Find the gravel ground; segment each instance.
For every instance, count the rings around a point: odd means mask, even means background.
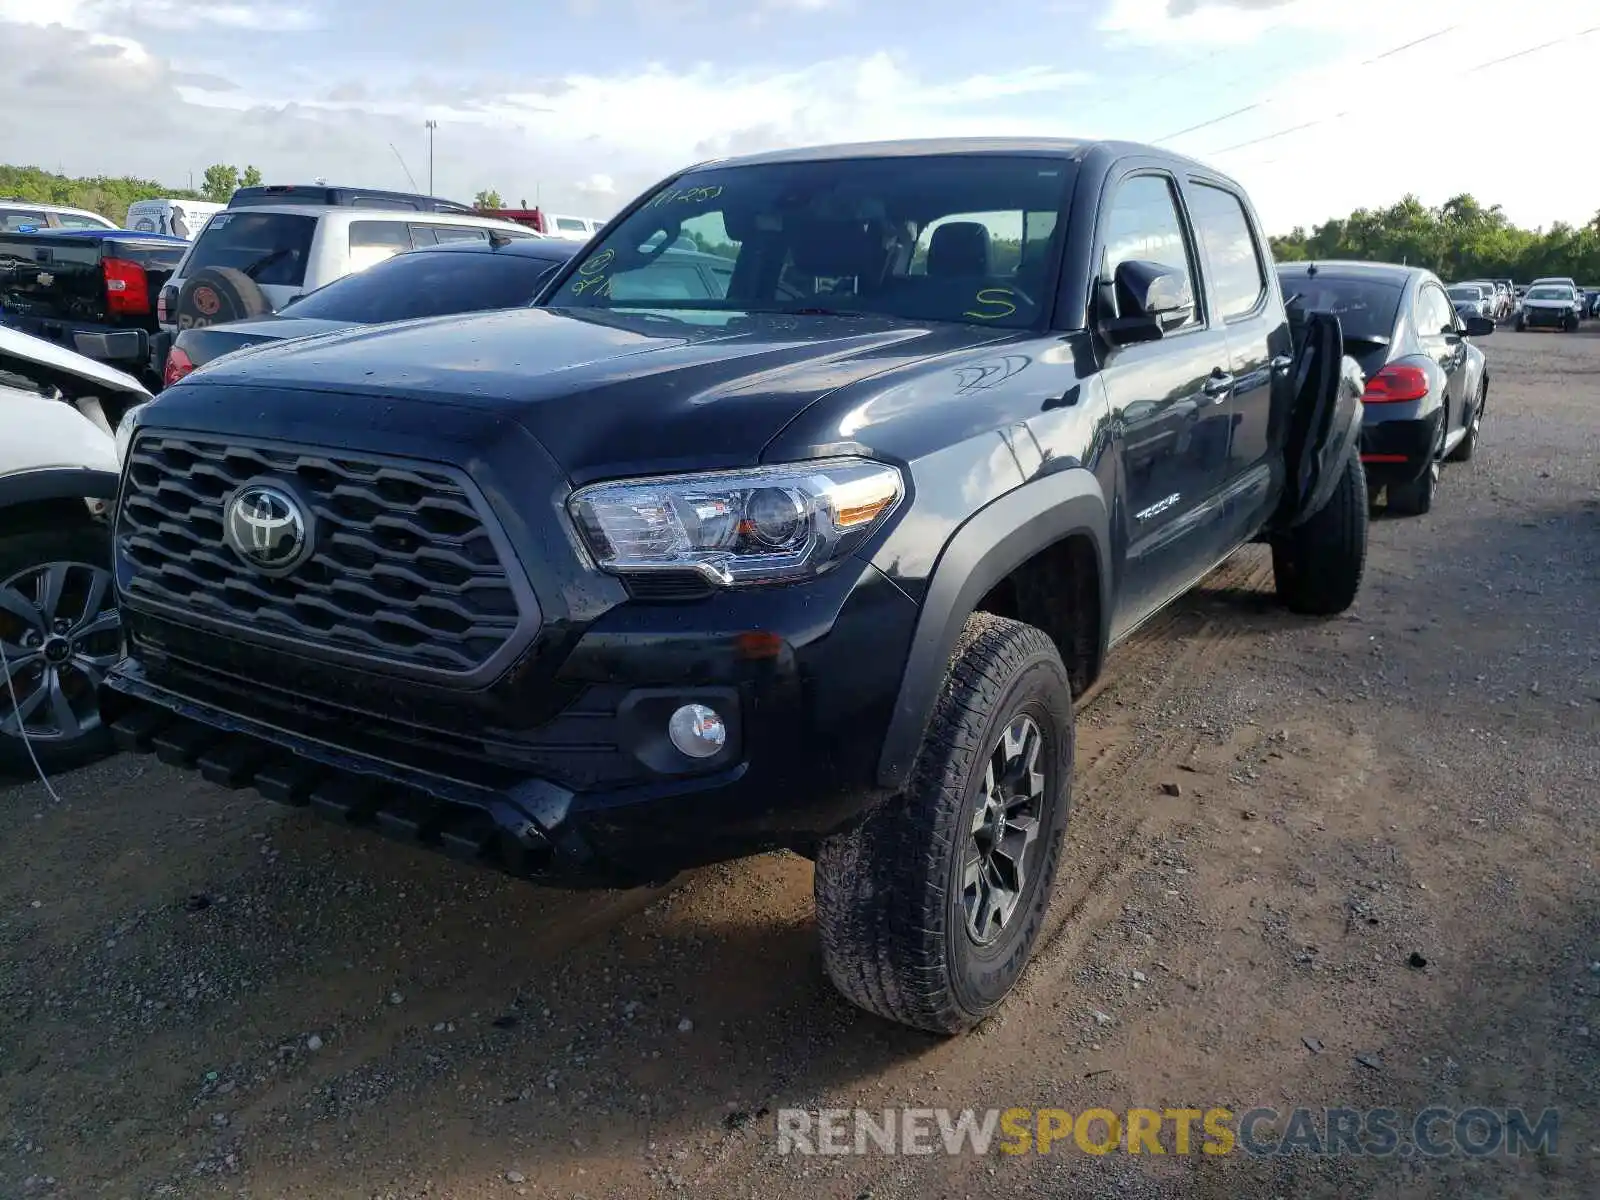
[[[1593,1197],[1600,1189],[1600,813],[1600,329],[1573,335],[1499,333],[1486,344],[1495,383],[1477,460],[1449,469],[1432,515],[1374,521],[1368,582],[1354,611],[1330,622],[1295,619],[1273,604],[1264,554],[1247,549],[1112,658],[1112,681],[1083,711],[1074,824],[1045,943],[1004,1013],[971,1036],[946,1042],[890,1027],[844,1005],[823,980],[814,943],[809,864],[781,854],[702,871],[661,892],[571,895],[515,885],[123,756],[58,779],[59,806],[35,783],[0,785],[8,832],[0,849],[0,1197],[818,1196]],[[1560,1110],[1556,1153],[1508,1159],[1086,1154],[1067,1144],[1046,1155],[780,1157],[773,1116],[780,1107],[887,1107],[1389,1107],[1409,1115],[1431,1104]]]

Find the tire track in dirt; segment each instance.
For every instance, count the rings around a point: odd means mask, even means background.
[[[1226,657],[1246,631],[1245,623],[1227,616],[1203,617],[1194,633],[1183,637],[1179,651],[1173,655],[1172,633],[1197,617],[1208,593],[1224,590],[1254,592],[1271,585],[1271,560],[1248,549],[1235,555],[1184,598],[1113,653],[1105,670],[1112,680],[1130,678],[1134,672],[1157,668],[1151,687],[1138,697],[1133,715],[1096,734],[1109,734],[1108,743],[1091,762],[1079,766],[1074,783],[1075,818],[1069,825],[1069,846],[1040,942],[1015,995],[1035,996],[1071,967],[1084,943],[1119,910],[1125,882],[1144,862],[1133,850],[1158,824],[1174,817],[1173,806],[1156,793],[1160,783],[1190,758],[1200,739],[1193,730],[1142,728],[1139,718],[1192,678],[1203,677],[1210,665]],[[1092,700],[1084,715],[1099,715],[1115,699],[1114,687]],[[1069,876],[1065,868],[1073,863],[1079,868]]]
[[[936,1049],[940,1094],[975,1103],[986,1094],[985,1077],[994,1063],[995,1039],[1009,1041],[1006,1024],[1016,1015],[1049,1007],[1052,993],[1077,962],[1084,943],[1117,917],[1131,876],[1146,864],[1136,848],[1162,823],[1184,815],[1157,793],[1157,780],[1188,759],[1200,739],[1194,730],[1153,728],[1149,718],[1165,698],[1233,651],[1236,640],[1249,635],[1248,624],[1224,613],[1206,615],[1217,593],[1260,592],[1271,588],[1271,559],[1246,547],[1111,653],[1100,683],[1078,702],[1080,738],[1087,727],[1094,750],[1077,764],[1072,824],[1063,872],[1032,962],[1007,1004],[979,1030]],[[775,1153],[763,1126],[718,1137],[684,1194],[754,1174],[757,1162]],[[948,1164],[923,1160],[885,1159],[869,1190],[873,1197],[944,1195],[936,1176]],[[918,1055],[888,1071],[888,1092],[904,1099],[926,1089],[913,1080],[929,1065]],[[789,1095],[784,1104],[852,1103],[837,1097]],[[1085,720],[1111,717],[1109,724],[1088,727]]]

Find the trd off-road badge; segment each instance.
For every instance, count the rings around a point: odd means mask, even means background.
[[[268,574],[285,574],[301,564],[309,554],[313,545],[310,514],[284,489],[264,484],[249,484],[239,489],[226,504],[224,512],[224,537],[231,549],[247,564]]]

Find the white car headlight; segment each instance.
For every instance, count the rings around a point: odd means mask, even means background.
[[[119,468],[125,464],[126,457],[135,425],[135,416],[149,401],[128,408],[119,421],[114,437],[115,452]]]
[[[571,515],[601,568],[621,576],[664,571],[692,571],[723,587],[797,580],[819,574],[857,546],[890,515],[905,493],[901,473],[893,466],[859,458],[839,458],[744,470],[635,479],[590,485],[575,492],[568,502]]]

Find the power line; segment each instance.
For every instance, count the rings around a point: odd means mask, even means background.
[[[1455,72],[1438,77],[1442,80],[1458,78],[1600,32],[1600,26],[1595,26],[1544,43],[1479,63]],[[1338,121],[1360,110],[1350,109],[1328,116],[1305,122],[1227,147],[1208,152],[1208,157],[1219,156],[1281,138],[1314,127]]]
[[[1154,144],[1159,145],[1194,132],[1220,124],[1252,111],[1268,106],[1282,96],[1270,95],[1241,108],[1157,139]],[[1459,23],[1438,29],[1425,35],[1384,51],[1360,64],[1364,66],[1406,51],[1416,46],[1443,36],[1459,28]]]

